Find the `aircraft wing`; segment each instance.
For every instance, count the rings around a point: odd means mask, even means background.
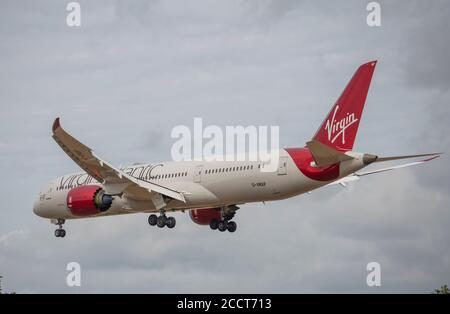
[[[137,199],[151,199],[161,205],[161,195],[187,203],[183,194],[177,191],[164,186],[153,183],[133,177],[118,169],[117,169],[94,154],[93,150],[83,144],[69,134],[61,127],[59,118],[56,118],[52,127],[53,137],[58,144],[74,162],[78,164],[81,168],[98,181],[102,183],[107,194],[116,195],[123,193],[132,198]]]
[[[430,161],[439,157],[439,155],[436,155],[436,156],[426,159],[414,162],[403,164],[385,168],[377,169],[369,171],[361,172],[356,172],[345,177],[328,184],[329,185],[334,185],[339,184],[345,187],[348,182],[356,181],[360,179],[360,177],[378,173],[390,171],[402,168],[418,165]]]

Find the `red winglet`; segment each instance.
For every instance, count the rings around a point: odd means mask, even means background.
[[[55,132],[57,128],[61,127],[60,126],[60,119],[61,118],[57,117],[54,122],[52,127],[52,131]]]
[[[434,156],[430,158],[422,160],[423,162],[427,162],[437,158],[441,156],[439,155],[435,156]]]

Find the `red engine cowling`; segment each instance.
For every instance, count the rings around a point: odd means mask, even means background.
[[[204,208],[202,209],[194,209],[189,212],[191,218],[194,223],[201,225],[209,225],[210,221],[213,219],[221,220],[221,213],[219,208]]]
[[[96,185],[88,185],[84,186],[80,186],[70,190],[67,195],[67,205],[73,215],[80,216],[87,216],[97,214],[104,211],[108,210],[111,206],[113,199],[111,195],[105,194],[104,190],[100,187]]]

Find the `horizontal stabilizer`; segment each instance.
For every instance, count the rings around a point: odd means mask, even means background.
[[[353,157],[346,155],[346,154],[334,149],[329,146],[322,143],[316,140],[311,140],[306,144],[317,166],[324,167],[332,165],[342,161],[349,160],[353,159]]]
[[[433,157],[418,161],[405,164],[398,165],[386,168],[377,169],[363,172],[357,172],[347,176],[328,184],[329,185],[335,185],[339,184],[345,187],[346,183],[359,180],[360,178],[361,177],[374,174],[390,171],[398,169],[403,168],[409,167],[422,164],[430,161],[435,159],[439,157],[436,153],[434,157]],[[427,155],[429,154],[424,154]]]
[[[377,162],[383,162],[396,160],[413,158],[420,157],[434,156],[438,156],[442,154],[443,153],[428,153],[426,154],[409,155],[399,156],[380,157],[379,157],[374,161]]]

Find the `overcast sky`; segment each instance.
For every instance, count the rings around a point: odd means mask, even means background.
[[[238,230],[235,234],[212,232],[209,227],[194,225],[187,214],[175,214],[178,226],[173,230],[148,227],[146,214],[66,222],[67,237],[63,239],[53,237],[54,225],[32,214],[32,205],[41,186],[54,177],[79,170],[51,138],[51,123],[59,115],[65,128],[113,164],[170,160],[171,129],[178,124],[193,126],[193,117],[202,117],[206,125],[279,125],[282,146],[301,146],[310,139],[359,64],[379,59],[354,149],[381,155],[391,155],[450,150],[450,82],[449,1],[381,1],[381,27],[367,27],[367,1],[291,1],[287,0],[185,1],[81,1],[81,28],[71,28],[66,25],[66,1],[0,1],[0,163],[2,168],[0,222],[0,271],[5,289],[20,292],[170,292],[202,293],[315,292],[429,292],[443,284],[450,284],[450,173],[447,154],[427,165],[366,177],[348,188],[330,187],[284,201],[243,205],[236,216]],[[66,265],[75,260],[82,266],[82,288],[66,287]],[[381,264],[382,287],[366,287],[366,265],[373,260]]]

